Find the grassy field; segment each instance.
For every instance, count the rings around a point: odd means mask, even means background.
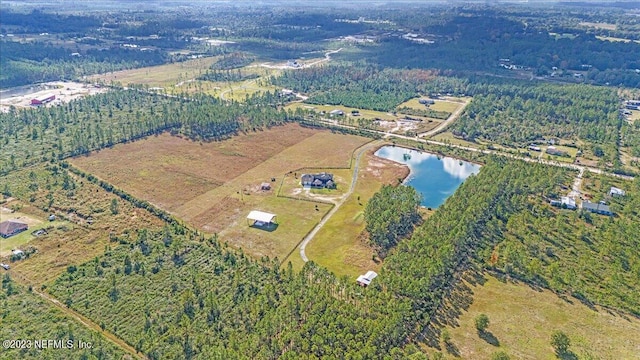
[[[631,115],[630,115],[626,118],[632,123],[638,120],[640,120],[640,110],[631,110]]]
[[[199,143],[166,134],[127,144],[118,145],[110,149],[103,150],[86,157],[80,157],[70,160],[74,165],[109,181],[115,185],[127,190],[137,197],[146,199],[163,208],[172,211],[200,195],[224,184],[286,149],[316,134],[316,131],[295,125],[288,125],[269,130],[256,132],[234,137],[222,142]],[[278,174],[276,171],[253,180],[256,184],[265,181]]]
[[[237,136],[225,141],[212,143],[199,143],[167,135],[163,135],[132,143],[125,144],[84,157],[73,159],[72,163],[85,171],[92,173],[131,193],[136,197],[147,200],[169,211],[207,234],[220,234],[221,239],[258,257],[265,255],[284,259],[302,238],[329,209],[330,205],[320,204],[316,210],[315,203],[276,197],[276,188],[287,173],[310,167],[318,168],[349,167],[353,150],[370,140],[362,137],[335,134],[325,130],[314,130],[290,124],[284,126]],[[245,219],[250,210],[260,210],[278,214],[280,225],[273,233],[249,227]],[[259,185],[264,182],[272,183],[272,190],[262,191]]]
[[[195,59],[177,63],[127,70],[113,72],[105,74],[96,75],[89,78],[90,81],[102,81],[106,83],[119,82],[124,86],[132,84],[143,84],[152,87],[169,87],[194,78],[204,73],[217,59],[217,57],[209,57],[207,58]]]
[[[501,282],[492,276],[483,285],[471,286],[473,302],[470,306],[459,318],[459,326],[449,329],[454,347],[459,353],[459,357],[448,353],[446,358],[479,359],[489,359],[491,354],[498,351],[503,351],[510,355],[512,359],[557,359],[550,344],[550,338],[553,331],[560,330],[567,334],[571,340],[570,350],[581,359],[589,354],[598,359],[636,359],[640,351],[640,319],[617,314],[602,308],[590,308],[573,299],[565,300],[546,290],[538,290],[522,284]],[[488,336],[482,339],[475,328],[474,319],[480,313],[486,314],[489,318]]]
[[[374,155],[375,149],[369,149],[361,160],[357,184],[353,193],[323,227],[306,247],[306,253],[309,259],[327,268],[338,275],[346,275],[354,278],[368,270],[379,270],[381,263],[373,261],[374,250],[368,245],[362,235],[365,226],[363,214],[366,203],[383,184],[396,184],[408,174],[408,168],[400,164],[387,160],[379,158]],[[292,260],[293,266],[300,266],[302,261]],[[293,258],[299,258],[299,254],[294,254]]]
[[[447,112],[452,113],[464,104],[464,99],[456,98],[451,98],[451,100],[447,100],[435,99],[435,103],[427,108],[435,111],[443,111]],[[419,110],[425,109],[425,105],[419,103],[420,98],[415,98],[407,101],[399,105],[398,107],[407,107]]]

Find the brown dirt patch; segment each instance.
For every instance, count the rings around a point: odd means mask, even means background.
[[[131,192],[134,196],[146,199],[163,208],[170,210],[236,177],[276,154],[297,143],[314,135],[318,131],[290,124],[265,131],[260,131],[234,137],[226,141],[205,143],[196,142],[165,134],[126,144],[117,145],[113,148],[94,153],[89,156],[76,158],[70,161],[76,166],[107,180],[117,186]]]

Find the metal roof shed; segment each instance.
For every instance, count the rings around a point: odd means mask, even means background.
[[[252,223],[250,224],[255,225],[256,225],[260,226],[265,224],[276,223],[276,215],[274,214],[269,213],[256,210],[252,210],[247,217],[247,221]]]

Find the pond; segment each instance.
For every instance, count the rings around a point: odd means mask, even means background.
[[[436,208],[442,204],[447,198],[453,194],[466,178],[473,174],[477,174],[480,170],[481,166],[476,164],[449,157],[439,157],[433,154],[408,149],[400,147],[388,146],[384,146],[375,152],[376,156],[407,165],[410,169],[410,173],[403,183],[406,185],[413,186],[418,192],[422,194],[423,199],[421,205],[431,208]]]

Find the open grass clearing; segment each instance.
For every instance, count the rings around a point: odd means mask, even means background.
[[[408,168],[400,164],[384,159],[379,158],[374,155],[375,149],[369,149],[361,160],[357,183],[353,193],[319,231],[306,248],[306,253],[309,259],[327,268],[338,275],[346,275],[354,278],[370,270],[379,270],[381,263],[373,261],[374,249],[369,246],[363,235],[365,225],[364,220],[364,210],[367,202],[380,188],[384,184],[396,184],[408,174]],[[301,265],[296,261],[292,261],[293,267]],[[297,253],[291,257],[300,257]]]
[[[617,26],[614,24],[609,23],[591,22],[580,22],[579,25],[587,27],[591,27],[599,29],[610,30],[616,30]]]
[[[405,107],[411,108],[419,110],[430,109],[436,111],[443,111],[447,112],[452,113],[456,110],[461,106],[465,106],[463,104],[471,98],[463,98],[449,97],[441,99],[433,99],[435,103],[427,107],[423,104],[420,104],[419,101],[422,97],[420,98],[414,98],[407,101],[399,105],[398,108]]]
[[[219,58],[217,57],[208,57],[204,58],[190,60],[169,64],[113,72],[92,76],[88,78],[91,81],[101,81],[105,83],[118,82],[125,86],[133,84],[140,84],[147,85],[151,87],[165,87],[174,86],[180,83],[193,79],[202,74]]]
[[[527,285],[500,281],[489,275],[487,280],[483,285],[471,286],[473,301],[469,308],[463,312],[458,321],[459,326],[449,328],[452,340],[462,359],[488,359],[493,352],[504,351],[515,359],[557,359],[549,340],[553,331],[560,330],[567,334],[571,340],[570,350],[580,358],[590,354],[602,359],[635,359],[640,351],[640,319],[615,313],[599,307],[591,309],[573,298],[563,299],[549,291],[533,289]],[[490,324],[487,330],[491,335],[484,337],[500,345],[494,346],[479,336],[473,321],[481,312],[489,316]],[[446,358],[456,358],[450,354]]]
[[[305,168],[329,169],[350,167],[353,150],[371,140],[362,137],[336,134],[326,130],[317,130],[301,127],[295,123],[266,130],[240,135],[221,142],[199,143],[166,134],[127,144],[122,144],[86,157],[71,159],[72,163],[85,171],[92,173],[139,198],[152,202],[207,234],[220,234],[221,239],[236,247],[241,247],[254,256],[286,257],[302,238],[329,209],[331,205],[277,197],[275,193],[285,174]],[[277,214],[281,225],[272,233],[248,227],[246,217],[250,210],[260,210]],[[350,180],[347,174],[336,174],[341,180],[346,188]],[[259,186],[266,181],[272,185],[271,190],[263,191]],[[323,196],[321,189],[313,196]]]
[[[320,220],[325,213],[329,211],[332,205],[272,196],[259,197],[255,196],[244,196],[240,207],[234,209],[227,219],[224,230],[219,233],[220,239],[237,248],[241,248],[247,253],[255,257],[268,256],[272,258],[277,257],[281,260],[285,258],[291,253],[295,253],[298,244],[302,239]],[[269,212],[277,215],[277,229],[265,229],[250,226],[246,219],[249,210],[259,210]]]

